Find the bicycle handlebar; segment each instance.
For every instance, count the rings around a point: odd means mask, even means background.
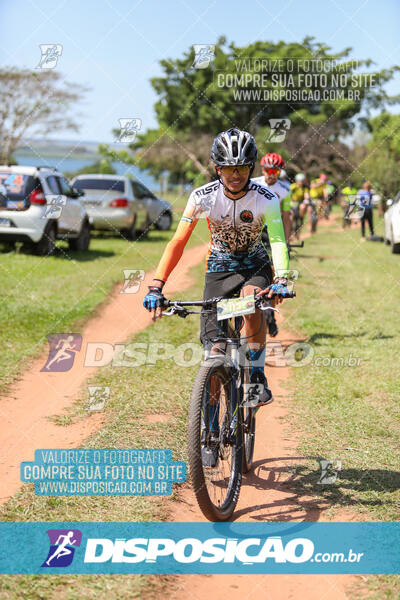
[[[171,308],[171,311],[162,313],[165,316],[170,316],[177,314],[180,316],[185,317],[189,314],[200,314],[195,311],[189,311],[184,307],[193,306],[200,306],[202,307],[209,306],[227,298],[223,297],[215,297],[208,300],[198,301],[174,301],[166,300],[164,307],[167,308]],[[255,306],[263,310],[261,306],[265,301],[280,297],[284,299],[296,297],[296,291],[288,291],[285,295],[274,293],[270,299],[267,295],[255,298]]]

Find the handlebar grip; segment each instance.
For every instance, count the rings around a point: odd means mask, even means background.
[[[284,299],[287,298],[292,298],[296,297],[296,292],[294,291],[287,291],[285,295],[279,294],[274,293],[272,297],[273,298],[278,297],[278,296]]]

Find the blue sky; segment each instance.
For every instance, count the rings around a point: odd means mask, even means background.
[[[263,0],[205,0],[95,0],[3,0],[0,5],[0,43],[2,64],[36,68],[40,57],[39,44],[52,43],[62,44],[63,52],[57,67],[67,81],[85,84],[92,88],[79,108],[83,115],[79,120],[81,126],[78,135],[71,132],[59,132],[53,137],[113,142],[111,130],[118,126],[118,119],[124,117],[142,118],[142,130],[156,126],[153,105],[157,98],[149,82],[149,78],[160,75],[159,60],[180,57],[192,44],[215,43],[220,34],[239,45],[245,45],[258,39],[276,41],[300,41],[308,34],[338,50],[353,46],[353,59],[372,58],[380,69],[400,62],[400,0],[281,0],[274,2]],[[388,88],[389,93],[397,93],[399,86],[399,77]]]

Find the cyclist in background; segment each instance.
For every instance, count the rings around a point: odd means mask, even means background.
[[[290,188],[288,182],[279,179],[285,164],[281,155],[274,153],[268,153],[264,156],[263,156],[260,163],[264,173],[264,175],[253,179],[252,181],[259,183],[265,186],[276,194],[280,201],[281,211],[286,241],[289,240],[291,232],[290,207]]]
[[[327,176],[321,172],[319,178],[312,180],[310,186],[310,199],[317,204],[319,216],[325,213],[325,203],[328,199],[327,180]]]
[[[306,177],[302,172],[295,175],[295,182],[290,185],[290,198],[292,217],[292,224],[295,228],[294,232],[297,238],[299,237],[299,231],[306,213],[308,200],[309,200],[309,190],[306,183]]]
[[[274,192],[278,197],[280,201],[281,214],[284,228],[286,243],[289,239],[291,234],[290,204],[290,187],[289,183],[286,179],[286,173],[284,170],[284,161],[280,155],[275,153],[267,153],[260,162],[264,175],[253,179],[252,181],[264,185]],[[271,337],[275,337],[278,333],[278,328],[275,317],[275,313],[271,310],[266,312],[268,332]],[[268,230],[267,224],[263,231],[262,238],[265,246],[270,249]],[[274,308],[274,301],[269,304]]]
[[[334,200],[335,200],[337,190],[335,186],[331,180],[327,180],[327,209],[328,215],[330,214]]]
[[[341,192],[341,204],[343,211],[343,229],[347,226],[351,226],[350,214],[353,212],[356,206],[357,194],[357,189],[350,180],[346,185]]]

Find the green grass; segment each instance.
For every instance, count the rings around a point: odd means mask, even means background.
[[[100,370],[92,383],[110,386],[110,398],[105,407],[106,422],[103,428],[84,443],[84,448],[171,448],[174,460],[186,460],[187,424],[187,410],[192,382],[198,365],[187,368],[178,366],[173,359],[158,362],[157,366],[125,367],[108,367]],[[19,492],[0,509],[0,521],[112,521],[135,522],[168,520],[169,504],[163,497],[47,497],[35,496],[32,484],[25,484]],[[161,586],[166,585],[171,592],[175,580],[170,577],[140,576],[44,576],[4,576],[0,577],[0,600],[16,600],[22,598],[32,600],[104,598],[108,600],[142,597],[159,597]],[[133,337],[129,342],[167,342],[177,346],[190,340],[199,343],[199,318],[194,317],[183,320],[178,317],[171,319],[165,318],[138,335]],[[86,391],[82,390],[81,397],[70,411],[68,419],[60,421],[60,426],[87,416],[86,405],[88,400]],[[190,299],[201,297],[204,265],[199,265],[192,270],[197,284],[184,293],[179,293],[179,298]],[[167,418],[156,422],[148,422],[147,415],[161,415]]]
[[[152,230],[148,237],[136,242],[130,242],[116,236],[94,234],[89,252],[73,254],[65,243],[60,242],[55,256],[44,258],[16,252],[0,252],[0,382],[0,392],[4,392],[5,386],[11,382],[22,368],[27,368],[27,359],[44,350],[48,334],[76,331],[81,331],[84,322],[107,296],[115,284],[123,281],[123,269],[142,269],[147,272],[155,268],[164,248],[173,233]],[[188,247],[203,243],[208,237],[206,224],[201,220],[189,241]],[[175,218],[174,230],[177,223]]]
[[[26,254],[13,252],[0,254],[1,296],[0,315],[2,322],[0,333],[0,375],[3,390],[27,364],[26,359],[43,350],[49,333],[81,330],[86,320],[109,293],[116,283],[122,283],[122,268],[135,268],[147,271],[155,268],[164,248],[172,233],[153,230],[146,239],[133,243],[106,235],[95,235],[88,253],[70,253],[66,245],[60,242],[56,256],[44,259]],[[194,369],[178,368],[169,360],[158,368],[109,368],[100,372],[94,383],[111,386],[111,397],[105,408],[107,422],[100,432],[85,442],[85,447],[163,447],[173,449],[174,460],[185,459],[186,447],[186,408]],[[26,486],[0,509],[0,521],[156,521],[168,518],[167,503],[161,498],[136,497],[110,498],[37,497],[31,484]],[[161,585],[173,586],[172,577],[148,576],[0,576],[0,600],[24,600],[105,598],[109,600],[124,598],[159,597]],[[157,335],[153,327],[134,339],[165,341],[178,344],[198,337],[198,320],[170,324],[165,318],[157,326]],[[87,416],[87,390],[82,388],[81,397],[67,414],[53,420],[62,426]],[[192,247],[208,240],[206,221],[200,221],[187,246]],[[169,421],[146,423],[146,416],[153,413],[168,415]],[[204,267],[203,263],[196,268],[196,280],[202,282]],[[186,202],[186,198],[180,198],[176,209],[178,216]],[[201,295],[201,283],[196,294]],[[160,393],[160,380],[164,384]],[[174,369],[174,379],[169,376]]]
[[[308,458],[297,465],[294,491],[313,496],[319,504],[329,508],[333,517],[338,509],[350,509],[361,521],[398,521],[400,512],[400,393],[398,378],[400,368],[399,353],[400,260],[382,243],[360,242],[360,230],[355,228],[343,233],[325,233],[307,240],[292,267],[300,271],[296,302],[287,302],[285,308],[285,326],[304,335],[314,351],[313,364],[293,370],[293,376],[289,386],[295,401],[290,420],[299,437],[299,454]],[[399,577],[385,577],[369,579],[371,590],[375,588],[380,598],[400,598]],[[316,484],[320,475],[319,459],[341,460],[343,467],[335,484],[323,486]],[[317,359],[343,359],[345,365],[316,366]],[[360,359],[359,365],[349,366],[349,358]],[[382,233],[382,223],[378,222],[378,233]]]

